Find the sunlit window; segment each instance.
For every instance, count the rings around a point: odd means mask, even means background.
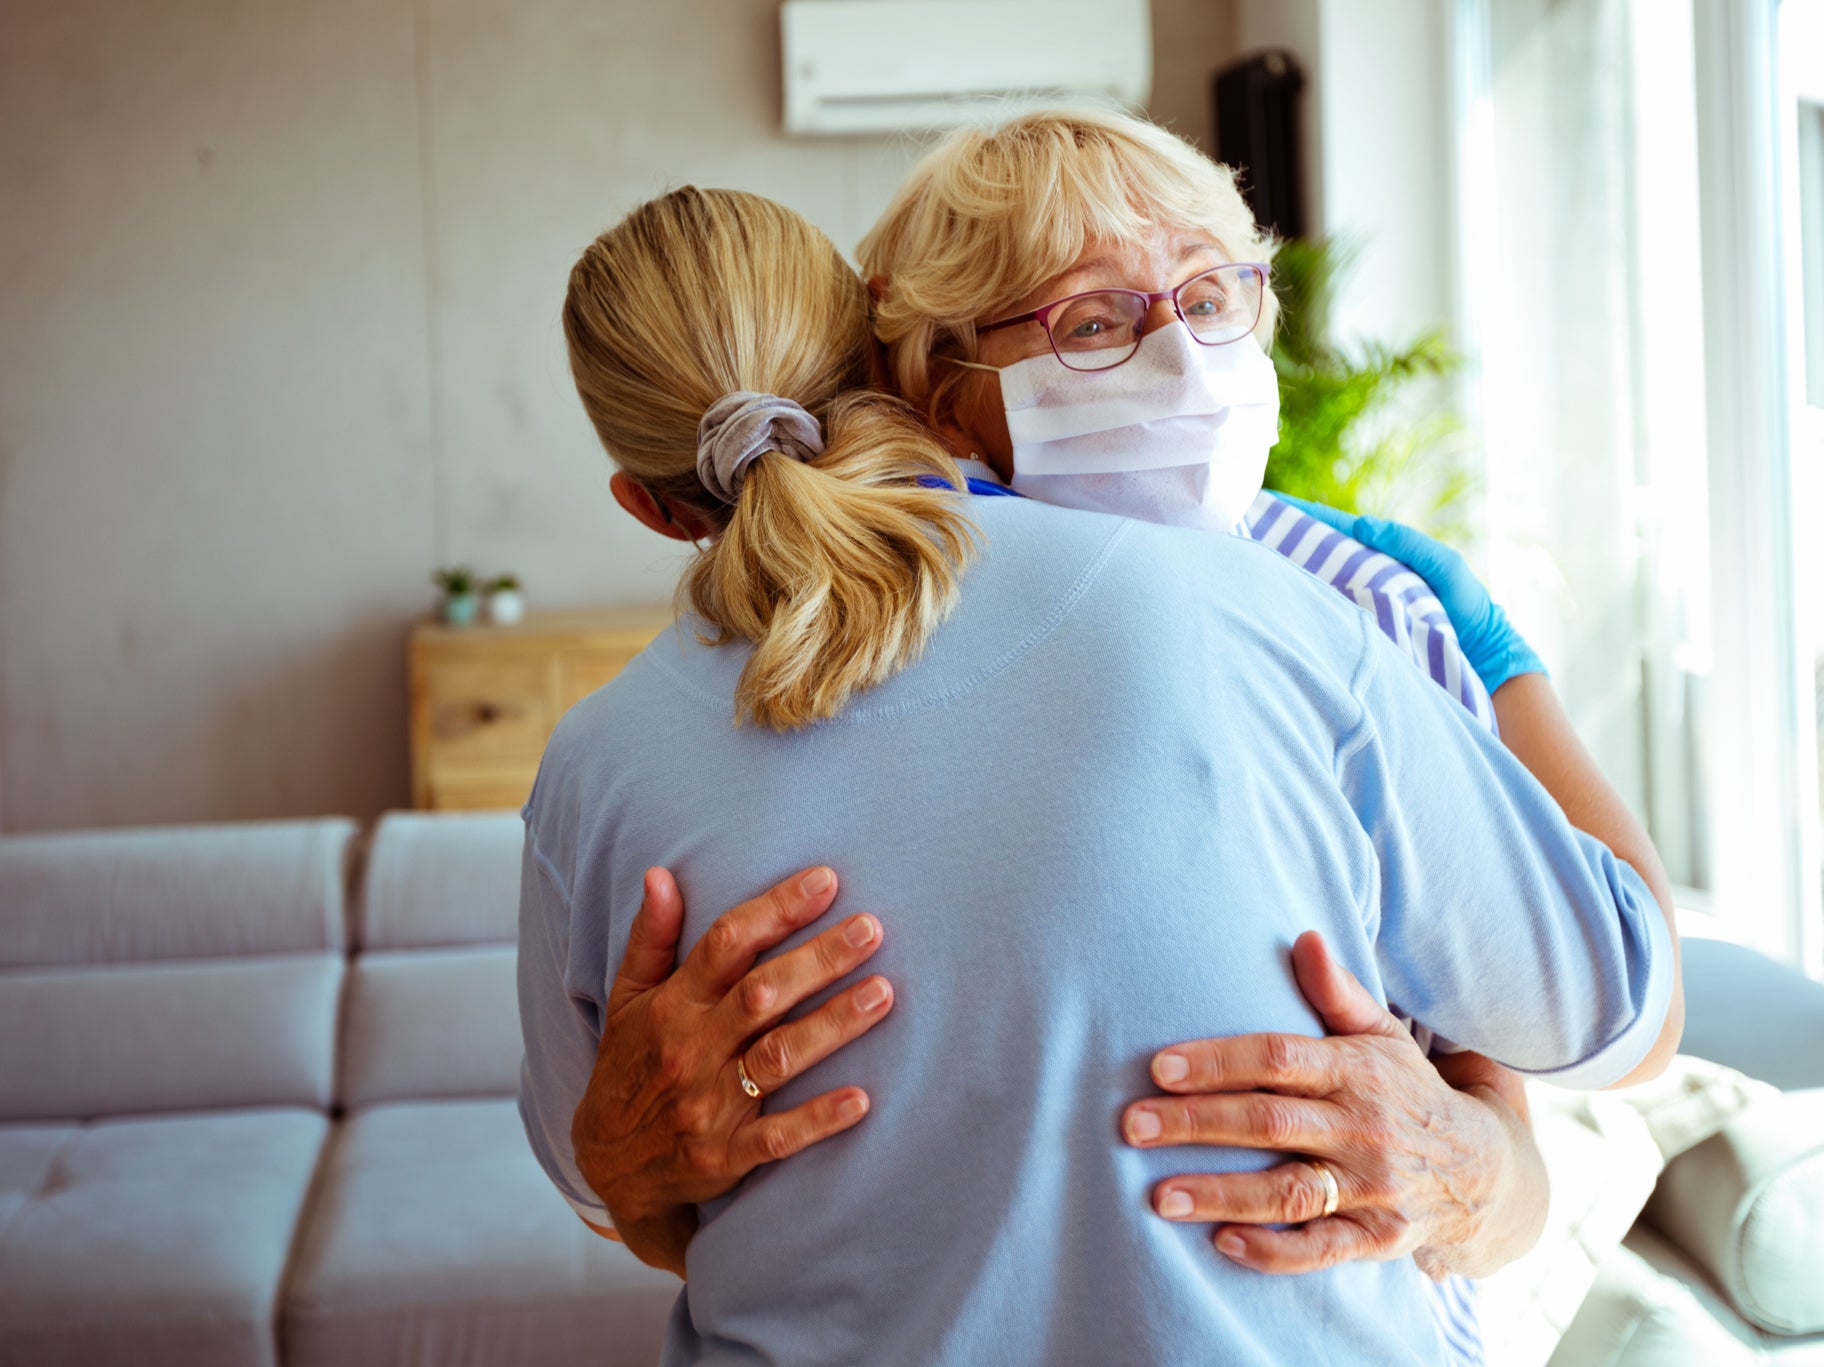
[[[1472,102],[1466,165],[1465,272],[1478,374],[1492,581],[1539,647],[1586,743],[1651,828],[1674,881],[1697,893],[1711,885],[1702,760],[1712,660],[1698,198],[1689,4],[1611,0],[1502,3],[1484,6],[1484,67]]]
[[[1787,328],[1792,396],[1792,478],[1794,506],[1801,521],[1824,500],[1824,0],[1785,0],[1780,17],[1780,103],[1784,138],[1786,276],[1790,283]],[[1824,545],[1817,536],[1795,535],[1796,657],[1809,685],[1809,767],[1804,776],[1817,820],[1811,825],[1808,855],[1815,863],[1821,898],[1824,902],[1824,853],[1817,835],[1824,822],[1824,670]],[[1814,960],[1824,952],[1824,925],[1810,926],[1809,947]]]
[[[1792,511],[1824,507],[1824,0],[1782,0],[1776,29],[1763,11],[1683,0],[1459,0],[1457,124],[1465,346],[1479,360],[1472,402],[1484,448],[1490,582],[1544,656],[1581,736],[1652,831],[1685,907],[1712,914],[1724,931],[1824,971],[1819,781],[1824,713],[1824,540]]]

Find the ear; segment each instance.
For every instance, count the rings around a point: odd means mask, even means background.
[[[973,457],[979,458],[978,445],[955,420],[953,405],[946,403],[933,416],[931,425],[953,459],[961,460]]]
[[[618,504],[643,525],[669,539],[696,542],[710,536],[714,529],[700,511],[680,505],[674,507],[671,502],[654,494],[623,471],[616,470],[611,476],[610,488]]]
[[[1012,445],[999,395],[998,376],[989,376],[973,370],[962,383],[943,387],[929,414],[929,423],[954,459],[977,458],[988,464],[1002,480],[1013,480]]]

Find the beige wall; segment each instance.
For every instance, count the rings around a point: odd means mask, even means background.
[[[520,572],[536,605],[663,601],[680,560],[611,506],[604,460],[569,390],[556,316],[564,275],[581,244],[638,201],[686,180],[752,189],[792,203],[851,248],[916,153],[907,139],[788,141],[778,126],[777,4],[772,0],[700,0],[671,6],[622,0],[187,0],[147,7],[93,0],[0,0],[0,481],[0,829],[33,829],[342,811],[364,817],[406,800],[404,631],[430,605],[429,569],[453,561]],[[1208,143],[1208,73],[1227,54],[1228,4],[1157,0],[1158,116]]]

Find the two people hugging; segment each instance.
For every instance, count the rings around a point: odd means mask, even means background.
[[[1261,492],[1277,422],[1270,253],[1226,171],[1156,126],[1122,115],[1068,110],[953,134],[922,160],[858,252],[866,280],[801,216],[753,194],[685,188],[647,203],[591,243],[572,272],[563,318],[579,395],[613,462],[616,501],[660,535],[696,542],[677,626],[559,723],[526,806],[519,975],[526,1054],[520,1105],[534,1153],[584,1221],[686,1279],[668,1329],[666,1363],[1475,1362],[1480,1357],[1470,1283],[1536,1238],[1545,1198],[1518,1073],[1591,1089],[1654,1076],[1676,1050],[1683,1010],[1667,883],[1652,845],[1576,741],[1538,664],[1458,557],[1411,531]]]

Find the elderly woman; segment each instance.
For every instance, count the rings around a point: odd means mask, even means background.
[[[678,1360],[760,1356],[790,1361],[1165,1360],[1220,1350],[1230,1360],[1433,1359],[1438,1349],[1411,1260],[1353,1264],[1301,1280],[1262,1278],[1215,1257],[1202,1235],[1139,1208],[1169,1168],[1162,1151],[1124,1146],[1115,1123],[1163,1043],[1246,1027],[1310,1033],[1317,1023],[1285,969],[1285,947],[1315,923],[1367,981],[1444,1035],[1522,1066],[1598,1085],[1661,1055],[1676,1033],[1670,932],[1640,879],[1597,841],[1576,834],[1533,781],[1345,604],[1270,552],[1248,542],[986,497],[968,500],[918,481],[959,482],[939,451],[875,400],[842,392],[866,372],[866,300],[825,241],[748,197],[678,192],[603,235],[575,271],[565,317],[580,391],[617,464],[621,502],[654,529],[711,541],[689,579],[697,618],[560,725],[529,805],[522,957],[528,1133],[578,1209],[597,1213],[570,1153],[568,1118],[595,1065],[601,1021],[631,1008],[604,988],[625,951],[648,973],[654,941],[631,941],[645,867],[677,867],[698,906],[725,906],[816,848],[856,850],[848,892],[895,911],[891,937],[864,915],[743,978],[742,936],[717,923],[698,984],[729,1048],[731,1084],[757,1091],[739,1050],[821,974],[872,950],[902,995],[890,1020],[833,1061],[873,1098],[871,1123],[704,1203],[671,1345]],[[984,543],[961,585],[967,514]],[[1242,1152],[1210,1148],[1209,1167],[1258,1168]],[[718,301],[713,314],[675,308],[678,292]],[[674,1049],[658,1071],[675,1079],[697,1064]],[[1486,984],[1476,965],[1498,951],[1508,971]],[[780,1088],[782,1109],[811,1096],[795,1078]]]

